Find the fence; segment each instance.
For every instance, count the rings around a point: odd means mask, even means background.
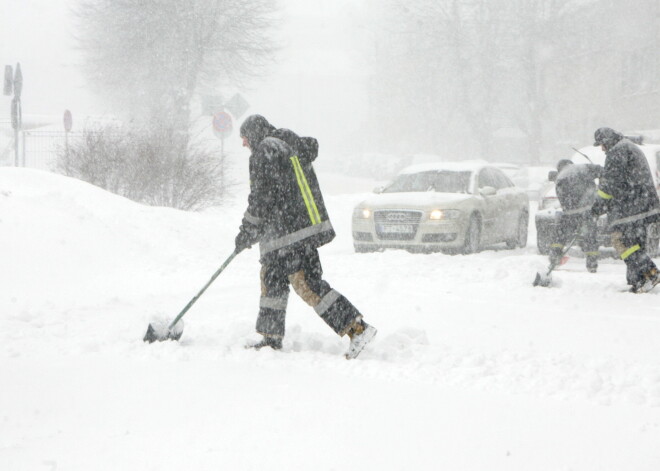
[[[22,132],[22,151],[21,155],[22,159],[21,165],[25,167],[34,168],[45,170],[53,170],[55,166],[56,160],[58,153],[66,152],[67,147],[72,141],[80,138],[84,134],[80,132],[48,131],[42,130],[30,130]]]

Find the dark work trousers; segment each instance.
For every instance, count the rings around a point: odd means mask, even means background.
[[[625,262],[627,269],[627,283],[633,286],[644,279],[644,274],[657,267],[651,258],[646,252],[646,244],[648,225],[641,220],[630,223],[617,225],[613,227],[611,236],[612,240],[612,245],[615,249],[620,257]]]
[[[551,245],[551,256],[558,257],[564,251],[565,247],[573,238],[576,234],[581,242],[581,247],[587,258],[587,267],[593,267],[597,266],[599,251],[599,245],[597,239],[597,222],[591,215],[589,211],[576,214],[562,214]]]
[[[285,320],[290,286],[293,286],[295,292],[309,305],[314,308],[317,314],[340,336],[345,335],[354,323],[363,318],[358,310],[343,296],[322,279],[322,268],[317,248],[302,248],[296,251],[280,251],[276,254],[262,258],[260,307],[256,327],[257,332],[263,335],[275,337],[283,337],[285,333]]]

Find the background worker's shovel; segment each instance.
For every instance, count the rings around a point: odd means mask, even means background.
[[[551,274],[554,269],[562,263],[562,260],[566,255],[570,249],[575,243],[579,236],[576,234],[565,247],[560,256],[552,263],[550,265],[546,273],[544,274],[537,272],[536,276],[533,283],[533,286],[549,287],[552,282],[552,278]]]
[[[173,340],[177,341],[181,338],[183,331],[183,323],[182,318],[185,314],[226,267],[233,259],[238,254],[235,250],[214,274],[202,289],[198,293],[183,309],[171,323],[156,321],[149,324],[148,328],[143,340],[145,342],[152,343],[156,341]]]

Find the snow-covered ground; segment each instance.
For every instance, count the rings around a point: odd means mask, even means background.
[[[350,223],[352,207],[377,183],[323,173],[319,174],[338,238],[320,251],[327,280],[358,306],[380,334],[355,362],[342,358],[349,341],[338,337],[292,292],[283,352],[245,350],[244,343],[253,337],[259,294],[257,250],[240,253],[186,316],[182,341],[145,345],[141,339],[152,318],[174,318],[233,250],[233,240],[245,206],[245,184],[225,207],[196,214],[142,206],[76,180],[36,170],[1,168],[0,173],[0,424],[0,470],[284,470],[657,471],[660,467],[660,290],[644,295],[625,294],[624,264],[614,259],[603,260],[598,274],[588,274],[578,253],[554,275],[553,288],[532,287],[535,273],[546,269],[547,260],[536,252],[533,223],[528,248],[515,250],[488,250],[472,256],[418,255],[397,251],[372,254],[353,254]]]

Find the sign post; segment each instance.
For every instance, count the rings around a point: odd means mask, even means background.
[[[13,91],[13,69],[11,65],[6,65],[5,68],[4,80],[3,89],[3,94],[7,96],[12,95]]]
[[[207,96],[202,98],[205,104],[205,108],[208,109],[207,104],[221,110],[214,113],[212,119],[212,125],[214,133],[221,141],[221,155],[224,156],[224,139],[230,136],[233,128],[233,119],[239,119],[249,108],[249,104],[241,94],[235,93],[230,100],[223,104],[221,95],[216,95],[212,97]]]
[[[22,126],[22,115],[21,98],[23,79],[20,64],[18,62],[12,78],[12,73],[11,66],[5,66],[4,91],[5,95],[10,95],[13,88],[13,97],[10,110],[12,126],[14,130],[15,158],[15,166],[18,167],[20,162],[19,155],[19,139]],[[23,166],[25,166],[25,160],[23,157]]]
[[[230,135],[232,131],[233,127],[232,118],[229,114],[223,111],[221,111],[214,114],[212,122],[213,126],[213,130],[216,136],[221,139],[221,155],[224,156],[224,139]]]
[[[69,151],[68,136],[72,128],[72,115],[69,109],[64,111],[63,119],[63,123],[65,132],[65,151],[68,158]]]

